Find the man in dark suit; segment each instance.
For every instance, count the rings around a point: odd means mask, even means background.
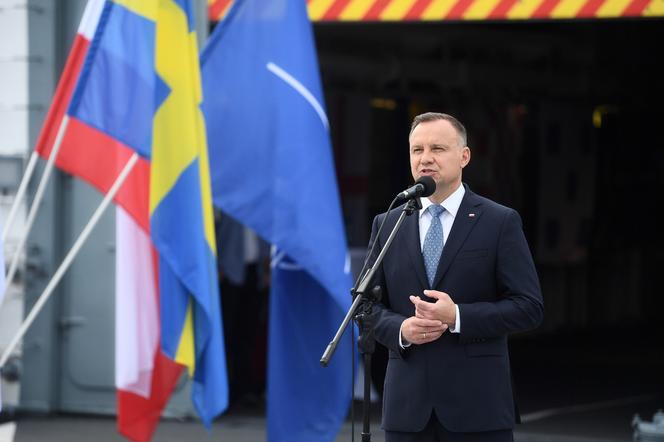
[[[383,424],[387,442],[458,442],[505,442],[513,440],[512,430],[517,418],[512,390],[507,341],[508,334],[535,328],[543,318],[543,302],[538,278],[517,212],[473,193],[462,181],[462,170],[470,162],[470,151],[466,142],[466,129],[453,116],[437,113],[418,115],[413,121],[409,138],[411,171],[415,180],[428,174],[436,183],[436,192],[428,198],[421,198],[423,209],[406,218],[383,261],[375,282],[383,288],[382,301],[373,308],[376,339],[390,350],[383,397]],[[377,242],[371,261],[375,260],[402,211],[397,209],[374,219],[370,245]],[[387,215],[380,237],[376,232]]]

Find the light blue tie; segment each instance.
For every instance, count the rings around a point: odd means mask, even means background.
[[[427,208],[432,217],[431,223],[425,237],[422,251],[424,259],[425,267],[430,287],[432,287],[440,258],[443,248],[443,231],[440,216],[445,210],[441,205],[433,204]]]

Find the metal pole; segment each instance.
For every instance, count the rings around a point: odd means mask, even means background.
[[[11,225],[18,210],[19,204],[25,193],[29,182],[36,166],[38,156],[35,150],[33,151],[29,161],[14,199],[9,213],[2,231],[2,243],[6,243],[7,236]]]
[[[28,215],[25,226],[5,279],[5,296],[16,272],[21,251],[24,247],[30,230],[34,222],[40,204],[53,168],[55,159],[60,148],[69,121],[69,117],[65,115],[59,128],[54,145],[51,151],[44,171]]]
[[[135,152],[126,164],[114,183],[88,222],[72,247],[42,293],[26,318],[21,325],[18,331],[0,358],[0,368],[3,367],[12,352],[45,304],[64,274],[67,270],[103,214],[103,213],[117,193],[138,160],[138,154]]]

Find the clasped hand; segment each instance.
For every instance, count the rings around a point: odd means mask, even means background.
[[[437,340],[448,328],[450,324],[454,324],[456,320],[456,310],[453,302],[447,293],[433,290],[424,290],[425,295],[436,300],[434,303],[422,300],[419,296],[410,295],[409,299],[415,305],[415,315],[406,319],[403,323],[401,330],[402,336],[407,342],[420,345]]]

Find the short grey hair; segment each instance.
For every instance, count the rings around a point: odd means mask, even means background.
[[[467,144],[467,132],[463,124],[453,116],[444,113],[428,112],[416,116],[413,120],[409,135],[410,136],[415,128],[420,124],[426,122],[441,120],[447,121],[451,124],[458,134],[461,147],[465,147]]]

